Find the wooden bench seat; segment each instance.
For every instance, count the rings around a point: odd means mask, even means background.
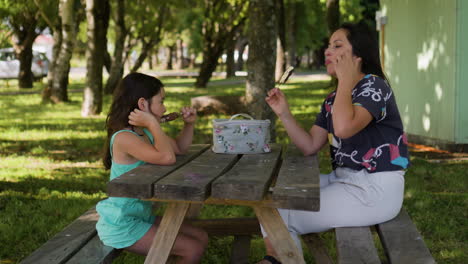
[[[59,233],[52,238],[26,258],[19,263],[24,264],[72,264],[85,263],[89,264],[100,263],[110,263],[121,251],[104,245],[100,240],[95,229],[95,225],[99,216],[93,207],[78,218]]]
[[[371,231],[369,227],[357,227],[335,228],[337,244],[338,258],[338,264],[374,263],[417,264],[431,264],[436,263],[429,251],[416,227],[404,209],[403,208],[397,217],[384,223],[375,226],[379,237],[386,255],[387,261],[381,261],[378,255],[378,252],[375,246]]]
[[[432,264],[436,263],[429,250],[426,246],[420,234],[404,209],[402,209],[399,215],[395,218],[387,222],[371,227],[347,227],[335,229],[337,249],[337,264],[355,264],[364,263],[368,264],[381,263],[406,264]],[[193,225],[205,229],[210,236],[234,236],[234,239],[231,251],[231,258],[230,263],[247,263],[249,252],[250,241],[253,235],[261,235],[258,220],[255,218],[238,218],[236,219],[213,219],[193,220],[189,222]],[[301,237],[314,257],[317,264],[330,264],[335,263],[329,255],[330,254],[317,234],[306,234]],[[386,255],[383,260],[379,257],[376,245],[374,243],[373,229],[377,232]]]

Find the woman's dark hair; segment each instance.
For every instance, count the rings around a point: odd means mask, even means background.
[[[130,126],[128,117],[131,112],[138,107],[138,100],[142,98],[149,100],[154,96],[160,93],[161,89],[163,86],[162,82],[158,79],[154,77],[140,73],[135,72],[129,74],[122,79],[117,86],[114,92],[112,104],[111,104],[109,113],[106,120],[107,136],[104,152],[103,163],[108,170],[111,166],[110,140],[113,134],[119,130]]]
[[[353,50],[353,55],[362,58],[362,72],[366,74],[374,74],[388,81],[387,77],[383,71],[380,59],[379,52],[378,40],[374,36],[376,35],[371,32],[368,26],[363,23],[353,24],[349,23],[345,23],[338,28],[346,31],[348,40],[352,46]]]

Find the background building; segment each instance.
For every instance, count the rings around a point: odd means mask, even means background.
[[[384,66],[397,97],[400,112],[410,141],[414,143],[423,143],[454,151],[468,151],[468,0],[380,0],[381,10],[387,21],[380,31],[381,51],[384,58]]]

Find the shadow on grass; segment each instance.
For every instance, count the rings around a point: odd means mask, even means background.
[[[0,196],[0,204],[2,207],[0,210],[0,245],[0,254],[2,263],[17,263],[47,241],[100,200],[101,198],[97,196],[81,195],[62,195],[42,189],[41,193],[34,195],[15,192],[10,191],[4,195]]]
[[[80,138],[65,138],[58,140],[53,139],[39,140],[27,140],[23,141],[7,140],[0,140],[0,146],[2,147],[0,154],[5,156],[14,155],[24,155],[29,157],[46,158],[56,161],[70,161],[77,162],[94,161],[101,158],[104,146],[104,138],[98,137],[96,138],[90,138],[86,139]]]
[[[84,132],[105,131],[105,121],[101,119],[92,119],[76,118],[72,118],[54,119],[60,123],[51,123],[46,119],[36,119],[30,118],[27,123],[19,123],[15,124],[14,128],[21,131],[32,130],[41,130],[46,129],[49,131],[65,131],[69,130],[71,133],[76,132]]]
[[[94,194],[106,189],[106,184],[109,179],[109,171],[104,169],[101,164],[80,163],[58,164],[52,164],[48,163],[42,164],[36,164],[26,164],[25,167],[17,168],[12,166],[4,169],[3,174],[14,174],[16,177],[6,181],[2,179],[0,182],[0,193],[4,191],[14,191],[35,194],[40,190],[44,188],[61,192],[79,192],[87,194]]]
[[[74,171],[72,169],[66,170],[66,169],[58,173],[56,172],[51,172],[52,179],[35,178],[33,176],[21,179],[15,182],[11,181],[0,181],[0,192],[8,191],[26,193],[29,195],[37,195],[42,190],[47,189],[45,190],[56,191],[61,193],[72,192],[76,192],[93,195],[104,190],[108,179],[108,173],[99,173],[102,175],[98,175],[95,168],[87,170],[91,173],[97,176],[88,179],[84,178],[73,178],[67,179],[64,177],[57,176],[57,174],[70,174]],[[8,200],[8,195],[3,198]],[[80,172],[81,176],[84,172]]]

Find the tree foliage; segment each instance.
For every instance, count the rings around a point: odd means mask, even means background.
[[[213,72],[218,64],[218,60],[221,56],[227,42],[232,39],[237,32],[241,30],[247,18],[248,2],[241,0],[206,0],[196,9],[203,12],[202,35],[203,37],[203,61],[200,67],[200,71],[195,84],[196,87],[206,87],[207,84]]]

